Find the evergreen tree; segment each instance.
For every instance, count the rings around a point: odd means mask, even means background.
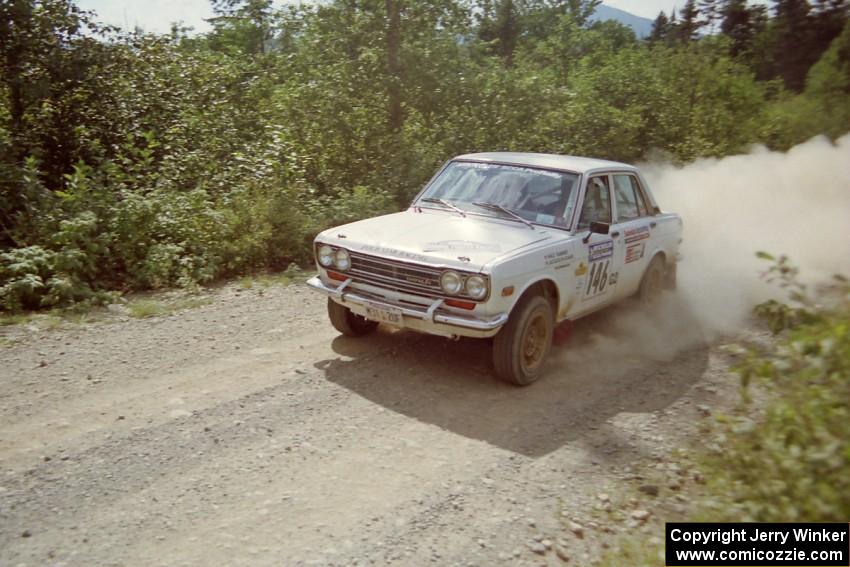
[[[703,22],[708,28],[708,33],[714,33],[716,30],[716,24],[721,18],[721,0],[700,0],[699,5],[699,10],[704,19]]]
[[[751,52],[756,36],[764,30],[767,20],[767,15],[764,6],[748,6],[747,0],[726,0],[720,11],[721,22],[720,31],[731,39],[731,54],[735,58]]]
[[[487,0],[479,5],[480,10],[478,32],[479,39],[491,45],[493,52],[504,59],[506,66],[512,66],[513,55],[517,40],[520,33],[520,15],[516,3],[512,0]]]
[[[776,71],[782,78],[787,88],[800,93],[804,89],[807,71],[820,57],[828,44],[835,36],[825,39],[818,38],[817,22],[813,15],[811,6],[807,0],[774,0],[775,15],[771,23],[773,32],[772,54],[776,65]]]
[[[688,0],[680,12],[680,21],[675,29],[675,35],[678,40],[683,43],[689,43],[698,37],[699,30],[704,24],[699,18],[699,11],[697,7],[696,0]]]
[[[668,40],[670,31],[670,21],[664,11],[661,11],[653,23],[651,32],[648,38],[649,43],[653,44],[654,43],[665,42]]]

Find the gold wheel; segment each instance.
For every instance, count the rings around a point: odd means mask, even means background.
[[[554,315],[552,305],[549,300],[540,295],[522,298],[515,307],[508,322],[493,339],[493,361],[496,372],[500,377],[517,385],[525,386],[539,378],[544,368],[546,357],[550,349],[554,326]]]
[[[522,337],[522,360],[523,370],[527,372],[534,372],[540,365],[551,341],[551,336],[550,327],[542,313],[536,312],[528,322]]]

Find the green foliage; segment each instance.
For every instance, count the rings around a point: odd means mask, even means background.
[[[850,449],[850,408],[846,402],[850,397],[850,287],[844,278],[837,277],[828,307],[819,306],[808,296],[785,258],[780,258],[769,272],[790,290],[789,306],[774,302],[759,307],[757,312],[766,317],[775,331],[785,328],[781,341],[766,350],[751,349],[737,368],[745,385],[755,379],[772,396],[763,418],[758,420],[742,419],[730,425],[725,433],[727,440],[722,452],[711,459],[715,489],[732,503],[721,513],[723,519],[739,521],[844,521],[850,514]]]
[[[78,10],[72,0],[14,0],[0,4],[0,281],[4,310],[32,309],[95,300],[104,291],[193,286],[223,277],[284,268],[293,262],[309,263],[313,235],[332,225],[403,208],[441,163],[455,154],[486,150],[558,152],[636,161],[657,150],[678,162],[741,151],[757,141],[784,148],[822,132],[834,138],[850,128],[848,95],[846,11],[838,0],[805,15],[806,38],[838,38],[830,45],[811,45],[794,72],[809,70],[805,93],[791,96],[776,82],[755,79],[779,77],[777,42],[788,41],[787,22],[768,20],[763,10],[736,1],[717,12],[714,1],[698,3],[709,21],[721,20],[721,36],[699,37],[695,2],[686,3],[679,18],[661,18],[651,42],[639,42],[630,30],[613,22],[589,22],[598,0],[482,0],[471,3],[454,0],[327,2],[279,8],[267,0],[216,0],[212,32],[192,37],[179,29],[162,36],[123,32],[97,24],[95,16]]]
[[[850,130],[850,42],[850,22],[847,22],[843,31],[833,42],[817,63],[809,70],[805,91],[799,95],[783,97],[772,109],[772,121],[778,125],[774,143],[778,147],[786,148],[801,140],[821,134],[836,138]]]

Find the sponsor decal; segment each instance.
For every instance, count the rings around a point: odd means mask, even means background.
[[[423,247],[423,252],[446,251],[450,250],[455,251],[476,251],[501,252],[501,248],[498,244],[477,242],[462,240],[447,240],[438,242],[426,243]]]
[[[608,273],[611,261],[609,258],[592,263],[590,273],[588,277],[583,300],[587,300],[604,293],[612,283],[611,278]],[[615,276],[614,281],[617,281]]]
[[[407,259],[426,262],[430,259],[427,256],[386,247],[370,245],[361,246],[360,252],[372,252]]]
[[[618,273],[615,272],[610,275],[608,281],[608,285],[614,285],[617,283],[618,279]]]
[[[648,226],[641,226],[641,227],[630,229],[625,230],[625,242],[629,244],[641,241],[650,238],[650,230]]]
[[[608,241],[590,245],[589,250],[589,256],[588,261],[591,263],[613,256],[614,243],[612,239]]]
[[[588,270],[587,264],[584,261],[580,262],[575,271],[575,275],[578,276],[582,276],[586,274]]]
[[[585,278],[586,277],[582,276],[576,278],[576,284],[575,291],[576,295],[582,295],[583,290],[585,286]]]
[[[573,254],[567,249],[556,251],[551,253],[544,256],[545,265],[550,266],[556,265],[560,266],[573,260],[574,258]]]
[[[625,261],[626,264],[634,262],[639,260],[643,258],[645,250],[645,242],[638,242],[638,243],[629,245],[626,250]]]

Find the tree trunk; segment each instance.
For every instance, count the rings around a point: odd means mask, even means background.
[[[388,122],[391,131],[396,132],[403,127],[403,117],[401,99],[401,65],[399,52],[400,18],[400,0],[385,0],[387,19],[387,69],[389,77],[387,93],[389,105],[388,114]]]

